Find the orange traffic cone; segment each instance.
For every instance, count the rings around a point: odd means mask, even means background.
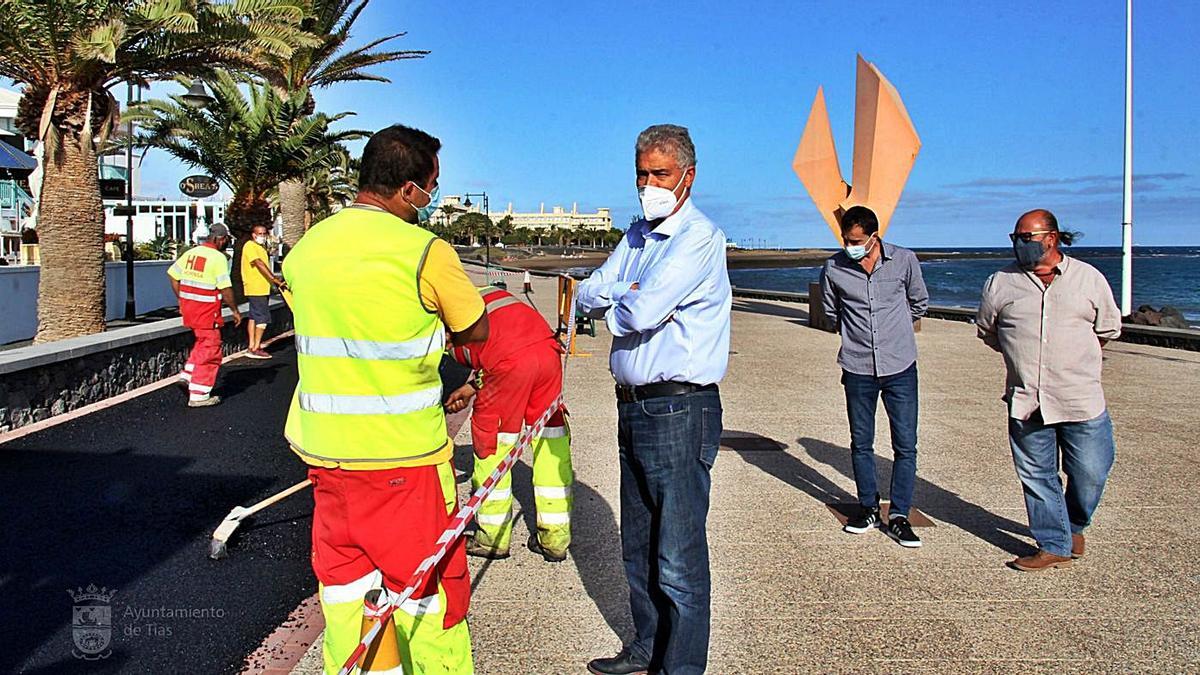
[[[360,673],[403,673],[394,619],[389,617],[388,622],[378,634],[363,656],[360,666]],[[381,589],[373,589],[366,594],[364,601],[364,614],[361,635],[365,636],[373,623],[382,613],[380,605]]]

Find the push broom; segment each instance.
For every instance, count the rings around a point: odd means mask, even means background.
[[[210,559],[221,559],[227,556],[227,544],[230,538],[243,521],[248,517],[298,492],[311,484],[310,480],[306,479],[249,507],[235,506],[215,530],[210,546]]]

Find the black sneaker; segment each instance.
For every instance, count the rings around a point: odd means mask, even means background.
[[[922,546],[921,540],[913,531],[907,518],[903,516],[898,516],[890,519],[884,532],[892,539],[902,546],[910,548],[917,548]]]
[[[878,527],[880,520],[880,512],[878,507],[868,509],[861,506],[859,515],[848,520],[843,529],[846,532],[854,534],[863,534],[874,528]]]

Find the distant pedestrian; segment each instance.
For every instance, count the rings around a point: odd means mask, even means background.
[[[1084,533],[1099,502],[1115,457],[1115,441],[1101,383],[1102,347],[1121,333],[1121,316],[1105,277],[1091,265],[1065,255],[1060,247],[1071,243],[1074,234],[1061,230],[1053,213],[1039,208],[1022,215],[1010,237],[1017,262],[991,275],[985,284],[976,321],[980,340],[1003,354],[1007,372],[1006,391],[1010,448],[1022,487],[1031,531],[1038,545],[1038,553],[1013,560],[1008,565],[1025,572],[1068,566],[1085,552]],[[1059,475],[1060,468],[1068,477],[1065,491]]]
[[[578,309],[588,317],[605,319],[614,338],[609,363],[617,384],[622,548],[635,632],[634,639],[614,657],[592,660],[587,669],[601,675],[655,672],[683,675],[702,673],[706,669],[710,630],[710,571],[706,526],[711,482],[710,471],[717,457],[722,427],[722,409],[718,386],[727,369],[730,337],[731,289],[726,268],[725,235],[690,201],[696,173],[695,148],[686,128],[673,125],[654,125],[639,134],[635,148],[636,182],[644,217],[632,225],[609,259],[579,286]]]
[[[908,518],[912,503],[917,467],[918,388],[917,357],[914,322],[925,314],[929,298],[917,257],[912,251],[881,240],[877,215],[865,206],[855,206],[846,211],[839,222],[845,248],[826,260],[821,275],[822,305],[828,319],[842,335],[839,356],[851,435],[851,455],[860,513],[848,519],[843,531],[859,535],[881,526],[887,535],[904,547],[921,547],[920,538],[913,532]],[[881,524],[880,495],[878,491],[874,447],[876,410],[881,397],[889,419],[893,455],[887,524]]]
[[[211,393],[215,384],[223,353],[222,349],[221,328],[224,322],[221,311],[222,299],[232,312],[235,326],[240,325],[242,317],[233,296],[228,262],[223,251],[229,240],[229,232],[224,225],[216,224],[211,227],[204,243],[186,251],[168,270],[172,288],[178,299],[184,325],[192,329],[195,336],[195,342],[180,378],[188,385],[189,395],[188,407],[201,407],[219,404],[221,399]]]
[[[246,356],[257,359],[271,359],[271,355],[261,348],[262,339],[270,320],[269,298],[271,286],[283,289],[286,285],[283,280],[274,275],[268,266],[269,260],[265,246],[268,239],[268,228],[263,225],[255,225],[252,229],[252,237],[243,244],[241,259],[241,275],[243,287],[249,306],[248,337],[248,350]]]

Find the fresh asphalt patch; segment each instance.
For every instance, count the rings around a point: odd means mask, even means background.
[[[295,354],[290,345],[276,348],[270,361],[240,359],[223,366],[216,390],[225,403],[211,408],[187,409],[185,391],[172,386],[0,445],[0,511],[3,515],[0,582],[3,611],[0,625],[0,672],[47,673],[237,673],[244,659],[316,586],[309,562],[312,497],[308,489],[260,513],[237,528],[226,559],[214,562],[208,556],[212,531],[235,505],[247,506],[303,479],[306,471],[282,438],[283,425],[296,378]]]

